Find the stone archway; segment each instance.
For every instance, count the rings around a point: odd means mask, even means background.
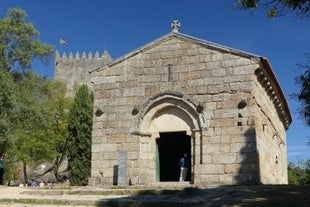
[[[166,131],[173,131],[178,130],[182,131],[195,130],[199,130],[200,128],[199,115],[197,111],[201,106],[190,99],[186,97],[179,93],[166,92],[157,95],[148,99],[148,100],[142,107],[140,114],[138,126],[139,127],[138,131],[142,134],[147,134],[161,130]],[[172,122],[167,122],[166,124],[162,124],[165,120],[169,120]]]
[[[195,169],[193,168],[195,157],[195,132],[200,129],[199,120],[199,115],[196,111],[198,105],[192,101],[182,96],[176,95],[170,93],[157,96],[148,103],[144,105],[143,112],[140,117],[139,130],[141,134],[150,134],[152,144],[151,144],[155,159],[153,160],[156,173],[154,180],[157,181],[178,181],[178,159],[186,151],[190,156],[193,164],[191,169]],[[193,181],[190,177],[192,170],[190,170],[188,181]],[[163,167],[172,172],[167,172],[161,167]],[[161,149],[157,149],[160,145]],[[172,149],[169,151],[169,147]]]

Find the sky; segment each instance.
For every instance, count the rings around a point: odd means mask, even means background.
[[[219,0],[215,1],[207,0],[156,0],[151,1],[141,0],[16,0],[0,0],[0,18],[5,18],[8,8],[19,8],[25,10],[28,15],[27,21],[32,22],[40,34],[39,38],[43,43],[52,44],[61,53],[91,52],[94,54],[97,50],[101,56],[106,49],[114,60],[171,32],[170,25],[173,20],[179,20],[181,24],[180,32],[187,35],[264,57],[268,58],[287,99],[293,117],[293,121],[287,133],[288,162],[299,162],[297,161],[310,159],[310,145],[306,145],[310,140],[310,128],[306,126],[304,121],[299,118],[297,111],[300,106],[298,102],[289,96],[297,92],[298,88],[295,83],[295,78],[300,72],[296,65],[306,61],[305,54],[310,54],[310,19],[301,19],[289,14],[269,20],[264,12],[258,11],[252,13],[247,10],[238,10],[234,7],[235,1]],[[35,61],[32,69],[46,76],[53,78],[54,64],[53,58],[48,66]],[[69,43],[63,46],[59,44],[60,37]]]

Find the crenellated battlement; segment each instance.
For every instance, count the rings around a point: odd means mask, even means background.
[[[101,56],[99,56],[99,52],[97,50],[93,56],[93,54],[92,52],[88,52],[87,56],[86,53],[87,52],[83,51],[81,56],[79,52],[74,53],[76,54],[74,55],[73,56],[73,52],[69,52],[68,56],[66,53],[67,52],[63,52],[62,56],[57,50],[55,54],[56,58],[56,61],[60,59],[86,59],[90,60],[107,59],[111,58],[107,51],[104,51]]]
[[[89,72],[105,65],[112,62],[112,58],[107,51],[104,51],[100,57],[98,50],[94,54],[90,51],[86,56],[86,52],[82,52],[82,55],[77,51],[74,56],[72,51],[68,54],[64,52],[61,56],[57,50],[55,56],[55,63],[54,80],[62,80],[66,82],[70,96],[73,96],[76,85],[87,84],[91,88],[89,77]]]

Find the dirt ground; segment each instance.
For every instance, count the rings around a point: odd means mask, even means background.
[[[129,195],[132,191],[128,188],[128,195],[124,194],[100,194],[100,191],[105,191],[108,189],[85,187],[81,188],[84,192],[89,191],[85,194],[74,194],[67,193],[63,194],[47,194],[48,190],[44,190],[46,194],[41,194],[39,187],[35,189],[30,187],[26,188],[14,187],[8,187],[0,186],[0,207],[36,207],[40,206],[53,207],[69,207],[77,206],[81,207],[88,206],[88,207],[97,205],[82,205],[68,204],[64,205],[30,204],[23,204],[19,202],[6,202],[7,200],[22,199],[47,199],[72,201],[81,200],[98,201],[103,199],[102,205],[96,206],[119,206],[126,207],[137,206],[142,207],[147,206],[193,206],[216,207],[310,207],[310,187],[278,185],[270,186],[261,185],[257,186],[225,186],[205,188],[197,188],[189,187],[182,190],[170,189],[155,190],[143,189],[133,195]],[[160,205],[155,204],[159,202]]]

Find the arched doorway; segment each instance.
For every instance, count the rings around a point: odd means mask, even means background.
[[[157,154],[158,152],[156,163],[157,161],[157,175],[158,181],[164,182],[171,181],[179,181],[180,172],[180,168],[178,164],[181,157],[186,153],[191,157],[191,141],[190,136],[188,136],[184,130],[180,132],[166,132],[160,133],[160,137],[156,140],[157,150]],[[187,177],[185,181],[190,181],[191,175],[191,170],[189,170]]]
[[[196,145],[195,143],[197,131],[200,129],[199,114],[197,111],[199,104],[195,104],[195,102],[179,93],[166,92],[150,98],[143,106],[139,117],[137,126],[139,126],[138,133],[145,136],[150,136],[151,150],[154,153],[152,157],[156,159],[151,160],[150,166],[153,166],[148,175],[154,175],[151,180],[159,182],[174,182],[179,181],[180,168],[178,164],[181,157],[185,152],[189,155],[191,162],[191,167],[188,172],[187,181],[194,183],[193,173],[195,162],[195,155]]]

